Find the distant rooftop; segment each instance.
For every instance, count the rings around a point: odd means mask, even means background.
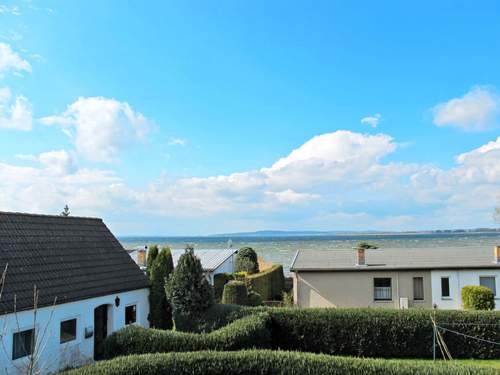
[[[216,269],[230,257],[237,252],[237,249],[195,249],[194,252],[195,254],[200,260],[204,271],[209,272],[213,271]],[[173,249],[172,254],[174,265],[175,267],[180,257],[185,251],[184,249]]]
[[[352,249],[308,250],[299,250],[290,268],[291,271],[357,271],[419,269],[455,269],[500,268],[500,263],[494,263],[494,249],[492,245],[488,247],[453,247],[431,248],[393,248],[366,250],[366,266],[356,266],[356,251]]]

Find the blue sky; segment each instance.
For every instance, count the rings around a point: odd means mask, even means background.
[[[94,1],[0,1],[0,210],[58,213],[67,202],[75,215],[102,216],[118,234],[193,234],[266,229],[397,230],[495,226],[492,214],[500,193],[499,137],[499,5],[494,1],[454,1],[405,3],[394,1],[370,2],[348,1],[303,2],[183,1],[142,2]]]

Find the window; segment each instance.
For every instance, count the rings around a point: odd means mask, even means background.
[[[424,300],[424,292],[423,277],[414,277],[413,280],[413,294],[414,300]]]
[[[127,325],[132,324],[136,322],[136,305],[125,306],[125,324]]]
[[[13,351],[12,358],[13,360],[27,356],[32,354],[32,345],[34,337],[34,329],[29,329],[15,333],[14,332],[13,339]]]
[[[392,300],[392,293],[391,278],[375,278],[374,281],[374,299],[377,301],[384,301]]]
[[[450,297],[450,290],[449,281],[449,277],[442,277],[441,280],[441,296],[444,297]]]
[[[76,339],[77,321],[76,317],[75,319],[65,320],[67,321],[62,321],[60,325],[60,344],[71,341]]]
[[[496,281],[494,276],[481,276],[480,279],[480,285],[483,286],[484,286],[492,290],[494,295],[496,296]]]

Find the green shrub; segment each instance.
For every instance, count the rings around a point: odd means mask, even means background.
[[[260,306],[263,304],[263,300],[260,294],[252,291],[248,293],[248,296],[247,301],[248,306],[252,306],[257,307],[255,306]]]
[[[159,251],[158,250],[158,246],[156,245],[151,245],[148,250],[147,254],[146,267],[146,273],[148,277],[149,277],[151,270],[153,264],[155,260],[158,255]]]
[[[239,249],[236,255],[235,267],[237,272],[243,271],[252,274],[259,272],[259,266],[256,252],[250,247],[245,247],[240,249]]]
[[[249,286],[249,289],[261,295],[264,301],[276,299],[281,299],[284,288],[284,278],[283,267],[280,265],[274,265],[274,266],[262,272],[255,274],[247,276],[246,280]]]
[[[268,313],[263,312],[242,318],[222,328],[210,333],[193,333],[148,329],[132,325],[114,333],[105,339],[105,358],[111,358],[122,355],[166,352],[177,352],[207,350],[237,350],[256,347],[265,348],[271,347],[271,334],[269,328],[270,318]]]
[[[431,319],[432,310],[422,310],[418,309],[405,311],[384,309],[271,309],[273,347],[285,350],[293,350],[340,355],[393,358],[411,357],[416,358],[428,358],[432,357],[433,339],[433,331]],[[439,310],[435,312],[437,325],[485,340],[500,342],[500,330],[498,326],[500,319],[500,312],[484,312]],[[500,358],[500,346],[469,338],[442,330],[443,337],[453,358]]]
[[[488,375],[499,374],[494,368],[462,365],[439,362],[405,361],[338,357],[306,353],[258,350],[232,352],[216,352],[208,351],[185,353],[148,354],[116,358],[112,360],[99,362],[95,364],[66,372],[67,375],[158,375],[162,374],[177,375],[217,375],[221,374],[230,375],[254,374],[261,375],[301,375],[305,374],[316,375],[443,375]]]
[[[173,327],[171,307],[167,299],[164,287],[166,281],[174,269],[172,256],[170,248],[164,247],[153,261],[150,272],[150,276],[151,286],[149,298],[150,308],[150,325],[155,328],[164,329],[170,329]]]
[[[464,286],[461,291],[462,300],[463,308],[469,310],[493,310],[495,306],[494,294],[491,289],[483,286]]]
[[[169,278],[165,286],[166,294],[172,307],[173,317],[176,329],[182,331],[196,331],[197,326],[201,320],[204,311],[214,304],[213,289],[209,284],[204,274],[200,260],[196,257],[192,248],[188,247],[183,255],[181,255],[173,272]]]
[[[232,274],[224,273],[220,273],[222,274],[218,274],[214,275],[214,298],[216,302],[220,302],[222,300],[222,296],[225,284],[230,281],[234,279],[234,278]]]
[[[245,283],[241,281],[229,281],[224,287],[222,299],[222,303],[226,304],[247,305],[248,301],[248,293],[247,288]]]

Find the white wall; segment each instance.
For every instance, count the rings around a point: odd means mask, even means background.
[[[431,271],[432,293],[432,302],[440,309],[462,309],[461,290],[465,285],[479,285],[479,276],[492,276],[496,277],[496,290],[495,309],[500,311],[500,270],[497,269],[485,270],[437,270]],[[441,296],[441,277],[449,277],[450,291],[450,297],[448,298]]]
[[[74,367],[93,361],[94,337],[84,338],[85,327],[94,328],[94,308],[104,304],[109,304],[108,315],[108,335],[125,326],[125,306],[136,304],[136,323],[146,327],[150,326],[147,318],[149,313],[148,288],[134,291],[126,292],[49,307],[40,308],[37,312],[36,328],[41,356],[37,363],[37,367],[41,370],[41,374],[51,373],[69,367]],[[0,329],[3,334],[3,340],[0,339],[0,374],[19,375],[24,374],[28,357],[20,358],[12,362],[13,333],[33,328],[33,311],[26,311],[0,317]],[[77,318],[77,336],[75,340],[60,345],[60,321]],[[115,307],[115,297],[120,297],[120,306]]]

